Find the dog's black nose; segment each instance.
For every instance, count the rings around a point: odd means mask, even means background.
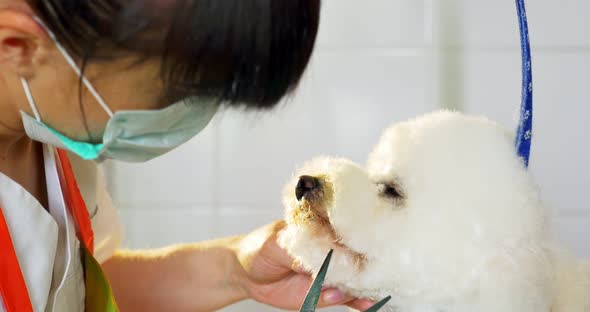
[[[310,176],[305,175],[300,177],[295,190],[297,200],[299,201],[300,200],[304,197],[320,187],[320,182],[317,178]]]

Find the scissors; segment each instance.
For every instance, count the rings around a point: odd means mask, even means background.
[[[306,296],[303,304],[301,307],[300,312],[315,312],[317,305],[329,264],[332,258],[333,250],[330,250],[323,263]],[[376,312],[388,302],[391,298],[391,296],[388,296],[375,304],[364,312]]]

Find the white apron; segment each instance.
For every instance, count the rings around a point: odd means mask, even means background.
[[[27,289],[34,312],[52,311],[79,312],[84,311],[84,284],[79,242],[76,236],[73,219],[65,207],[56,167],[54,149],[44,146],[45,167],[49,206],[47,210],[30,194],[14,181],[0,172],[0,207],[4,216]],[[119,223],[106,189],[104,178],[95,163],[82,160],[73,155],[69,155],[83,197],[91,217],[95,238],[95,257],[100,261],[106,260],[120,244],[121,234]],[[4,312],[4,307],[0,299],[0,312]]]

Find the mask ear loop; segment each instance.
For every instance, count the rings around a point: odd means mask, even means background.
[[[21,78],[21,82],[27,99],[35,117],[37,121],[41,122],[40,114],[39,113],[37,109],[36,104],[33,97],[28,83],[26,79],[22,77]]]
[[[65,49],[59,42],[54,34],[37,16],[32,16],[44,29],[48,34],[55,44],[57,48],[70,66],[82,80],[83,83],[93,96],[106,113],[111,117],[113,116],[113,113],[106,103],[92,85],[83,74],[73,59]]]

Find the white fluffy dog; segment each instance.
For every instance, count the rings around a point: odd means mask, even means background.
[[[278,240],[304,268],[315,274],[330,248],[335,250],[326,280],[326,285],[338,287],[356,296],[377,299],[390,295],[392,299],[383,311],[416,312],[575,312],[590,311],[590,266],[557,249],[550,237],[546,212],[533,181],[515,151],[513,133],[486,119],[449,112],[438,112],[395,125],[386,131],[370,156],[366,169],[345,159],[323,157],[314,160],[303,167],[286,188],[284,199],[287,226]]]

